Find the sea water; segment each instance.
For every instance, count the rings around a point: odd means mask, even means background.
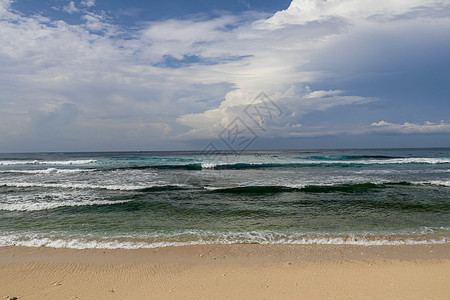
[[[296,151],[246,151],[238,153],[224,151],[215,153],[189,152],[54,153],[0,154],[0,246],[16,245],[79,248],[149,248],[180,245],[249,243],[270,244],[339,244],[384,245],[450,243],[450,149],[320,150]]]

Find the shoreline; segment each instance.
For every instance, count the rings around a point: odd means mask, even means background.
[[[0,249],[0,297],[8,296],[20,299],[112,299],[134,298],[139,299],[220,298],[235,299],[244,297],[252,299],[265,298],[326,298],[341,299],[345,298],[386,299],[446,299],[450,298],[450,244],[381,246],[334,245],[269,245],[247,244],[221,245],[203,245],[127,250],[120,249],[116,250],[97,249],[81,250],[59,248],[7,246]]]
[[[359,246],[366,247],[389,246],[428,245],[435,245],[450,244],[450,237],[448,231],[428,233],[419,233],[415,232],[409,233],[343,233],[331,235],[323,234],[312,235],[312,234],[296,234],[272,231],[258,231],[262,236],[245,236],[245,232],[236,232],[234,238],[224,235],[220,238],[220,234],[214,238],[202,236],[201,231],[197,232],[199,240],[174,240],[161,238],[159,241],[149,240],[143,237],[134,239],[117,237],[112,237],[108,239],[101,239],[85,240],[77,238],[56,238],[50,239],[43,236],[26,240],[22,237],[11,233],[0,238],[0,247],[41,247],[63,249],[68,249],[85,250],[89,249],[110,250],[122,250],[155,249],[171,247],[179,247],[243,245],[261,245],[274,246],[278,245],[293,246]],[[265,238],[267,233],[277,236],[268,241]]]

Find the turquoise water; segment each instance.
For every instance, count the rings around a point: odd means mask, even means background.
[[[344,243],[368,245],[418,243],[448,243],[450,234],[450,149],[392,149],[386,150],[250,151],[236,155],[226,152],[209,155],[200,152],[76,153],[0,154],[0,246],[17,245],[82,248],[131,248],[194,244],[223,243],[287,243],[292,244],[325,243],[340,244]]]

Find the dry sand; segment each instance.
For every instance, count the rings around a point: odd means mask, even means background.
[[[379,246],[374,247],[325,245],[227,245],[174,247],[155,249],[125,250],[81,250],[40,248],[8,247],[0,248],[0,297],[8,296],[20,299],[306,299],[450,299],[450,244],[443,245]]]

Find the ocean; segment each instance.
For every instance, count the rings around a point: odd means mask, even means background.
[[[141,152],[0,154],[0,246],[40,246],[84,249],[91,248],[126,249],[205,244],[255,243],[260,244],[333,244],[388,245],[450,243],[450,149],[436,149],[316,150],[244,151],[237,154],[225,151],[207,152]]]

